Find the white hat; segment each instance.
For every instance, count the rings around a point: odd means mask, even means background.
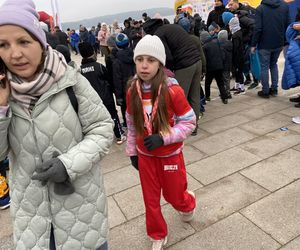
[[[135,61],[137,56],[144,55],[152,56],[162,63],[165,67],[166,55],[164,45],[158,36],[152,35],[147,34],[147,35],[142,38],[137,44],[134,51],[134,61]]]

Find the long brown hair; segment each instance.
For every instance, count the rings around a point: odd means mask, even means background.
[[[153,123],[152,121],[153,134],[159,133],[166,134],[170,132],[170,126],[168,122],[168,111],[166,103],[169,96],[168,88],[167,83],[167,77],[163,70],[163,66],[160,64],[159,68],[157,73],[151,81],[151,95],[152,97],[151,102],[153,106],[157,97],[160,84],[162,85],[159,99],[157,111],[154,118]],[[134,126],[136,131],[137,136],[142,136],[144,133],[144,117],[142,100],[139,97],[136,86],[136,81],[139,79],[142,83],[142,79],[133,78],[129,83],[129,90],[131,91],[130,104],[130,109],[132,113]]]

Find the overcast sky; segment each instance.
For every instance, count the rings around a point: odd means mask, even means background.
[[[61,20],[63,22],[70,21],[74,21],[82,19],[89,18],[106,15],[123,12],[134,10],[140,10],[142,15],[143,10],[151,8],[162,7],[168,7],[173,8],[174,4],[174,0],[57,0],[60,6]],[[37,10],[43,10],[52,16],[51,0],[34,0]],[[2,5],[5,0],[0,0],[0,5]]]

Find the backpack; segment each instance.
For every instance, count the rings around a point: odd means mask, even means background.
[[[77,115],[78,113],[78,103],[77,98],[75,94],[74,90],[72,86],[70,86],[66,88],[66,91],[67,93],[73,108],[74,108],[74,109]]]

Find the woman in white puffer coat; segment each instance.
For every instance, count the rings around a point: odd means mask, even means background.
[[[0,161],[9,153],[10,164],[11,212],[13,221],[15,249],[70,249],[74,250],[93,249],[107,249],[107,235],[108,231],[107,214],[107,202],[99,162],[107,154],[113,139],[113,122],[98,95],[82,75],[67,65],[62,55],[47,45],[45,35],[39,23],[34,3],[30,0],[7,0],[0,8],[0,56],[5,66],[5,71],[0,76],[1,83],[0,90]],[[66,91],[67,87],[73,89],[78,103],[78,112],[74,109]]]

